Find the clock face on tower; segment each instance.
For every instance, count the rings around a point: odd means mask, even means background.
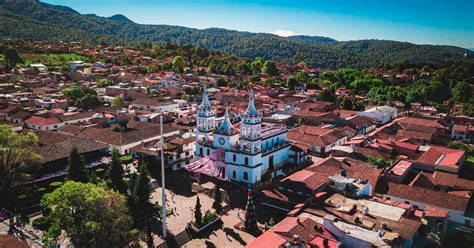
[[[222,145],[226,144],[225,143],[225,139],[221,137],[219,140],[219,143]]]

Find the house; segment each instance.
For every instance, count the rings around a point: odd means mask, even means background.
[[[262,191],[264,197],[263,204],[267,206],[289,212],[294,207],[298,204],[310,201],[315,194],[325,191],[329,182],[331,181],[330,177],[341,174],[345,177],[355,179],[351,182],[361,183],[365,181],[364,185],[371,185],[361,187],[361,193],[372,195],[381,175],[381,170],[373,167],[362,161],[350,158],[346,158],[339,160],[332,157],[328,157],[302,170],[296,172],[282,179],[275,188]]]
[[[397,140],[406,139],[410,141],[410,143],[421,144],[429,144],[433,143],[438,144],[444,144],[451,140],[450,136],[447,132],[446,126],[438,121],[430,119],[426,119],[409,117],[403,117],[395,120],[396,124],[397,125],[393,127],[398,130],[396,137]]]
[[[157,98],[145,97],[140,97],[134,100],[133,100],[131,104],[132,108],[137,109],[148,110],[156,112],[159,112],[164,111],[162,112],[170,111],[176,109],[178,109],[179,105],[179,103],[174,101],[165,100]]]
[[[345,170],[344,170],[339,173],[328,177],[328,189],[341,193],[347,196],[357,198],[365,196],[371,196],[372,192],[372,185],[366,181],[347,177]]]
[[[102,143],[89,139],[76,136],[70,134],[38,130],[39,131],[34,131],[38,138],[38,146],[33,148],[41,157],[40,163],[42,167],[35,172],[39,174],[44,174],[54,172],[65,168],[67,164],[67,160],[69,156],[70,150],[74,147],[78,148],[88,162],[99,160],[102,156],[106,156],[108,153],[108,146]]]
[[[334,102],[330,102],[319,101],[315,102],[302,102],[297,105],[297,107],[300,111],[304,111],[323,112],[329,112],[337,109],[337,104]]]
[[[460,140],[469,143],[474,143],[474,126],[470,125],[465,125],[455,124],[452,128],[451,135],[454,140]]]
[[[474,219],[471,215],[467,214],[470,197],[461,196],[444,192],[411,185],[399,184],[390,182],[386,182],[383,186],[378,187],[377,191],[384,199],[397,202],[411,204],[416,209],[426,210],[427,207],[434,207],[449,212],[448,216],[449,220],[460,224],[462,224],[473,227],[474,225]]]
[[[67,126],[60,129],[61,132],[67,132],[74,133],[78,136],[94,140],[108,145],[110,149],[115,148],[119,151],[120,154],[129,154],[132,148],[145,143],[159,140],[161,136],[160,133],[160,125],[151,123],[146,123],[148,127],[144,127],[137,129],[129,129],[123,132],[118,132],[114,131],[110,128],[101,128],[92,126],[79,129],[77,128],[66,128]],[[167,124],[163,126],[163,136],[167,137],[170,136],[179,134],[179,129]]]
[[[400,160],[388,168],[384,174],[383,173],[383,178],[388,181],[397,183],[401,183],[405,182],[409,175],[411,170],[413,167],[413,163],[412,161]]]
[[[251,243],[252,247],[267,247],[267,244],[280,243],[278,234],[287,233],[293,231],[293,234],[299,234],[295,231],[302,230],[304,234],[311,235],[316,231],[323,235],[327,232],[331,234],[333,238],[327,237],[326,245],[320,246],[302,245],[297,247],[331,247],[328,242],[332,239],[339,242],[345,247],[411,247],[418,235],[421,225],[421,219],[411,217],[411,206],[408,204],[398,204],[376,198],[372,198],[352,199],[338,193],[321,192],[314,195],[313,199],[303,204],[298,204],[292,211],[288,213],[285,219]],[[304,235],[298,237],[304,238],[300,241],[312,240],[310,235],[306,240]],[[313,221],[309,227],[306,223],[308,219]],[[291,225],[295,220],[298,225]],[[272,232],[278,235],[269,234],[267,234]]]
[[[165,164],[165,168],[175,171],[183,168],[191,162],[194,157],[195,149],[195,141],[194,137],[183,139],[178,135],[176,136],[168,136],[165,140],[165,147],[164,152],[165,158],[164,160]],[[139,157],[148,161],[161,161],[161,139],[158,141],[153,141],[146,143],[140,144],[132,148],[131,149],[131,154],[136,157]]]
[[[286,217],[286,218],[258,237],[253,241],[245,246],[247,248],[259,248],[263,247],[268,248],[295,247],[305,247],[338,248],[343,247],[342,243],[336,240],[336,238],[319,223],[310,217]]]
[[[87,122],[95,118],[96,118],[96,113],[91,111],[85,112],[77,112],[61,113],[59,114],[53,111],[49,111],[44,115],[35,115],[30,117],[29,119],[25,120],[26,127],[31,129],[48,131],[49,130],[55,130],[65,125],[72,124]]]
[[[464,164],[465,155],[465,151],[436,146],[431,146],[422,156],[415,161],[415,168],[427,171],[431,171],[438,170],[445,171],[458,174]]]
[[[69,70],[72,72],[77,70],[81,70],[85,68],[85,62],[83,61],[72,61],[69,65]]]
[[[341,122],[347,125],[356,130],[358,134],[362,134],[364,135],[369,133],[375,129],[376,127],[376,120],[366,116],[359,115],[355,115],[344,119]]]
[[[288,139],[294,142],[304,144],[310,147],[310,152],[317,155],[322,156],[327,156],[329,153],[332,147],[344,144],[348,139],[348,135],[344,134],[342,130],[330,128],[310,126],[308,125],[302,125],[298,127],[293,129],[288,132]]]
[[[397,118],[397,109],[393,107],[387,106],[382,106],[378,107],[373,107],[364,111],[357,113],[361,116],[365,116],[376,120],[378,125],[383,125]]]

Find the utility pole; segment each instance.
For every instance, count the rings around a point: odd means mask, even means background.
[[[163,126],[163,112],[161,112],[160,121],[160,125],[161,145],[161,171],[162,199],[162,218],[163,234],[163,238],[166,238],[167,235],[166,230],[166,210],[165,181],[165,177],[164,156],[164,147]]]

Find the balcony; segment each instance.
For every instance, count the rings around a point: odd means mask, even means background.
[[[277,150],[283,147],[289,146],[290,144],[290,142],[288,141],[284,141],[278,144],[273,146],[266,150],[264,150],[262,155],[264,156],[265,155],[272,152],[273,151]]]

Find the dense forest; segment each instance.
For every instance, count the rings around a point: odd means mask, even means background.
[[[366,40],[341,42],[325,37],[306,36],[280,37],[272,34],[241,32],[216,28],[211,28],[202,30],[168,25],[146,25],[134,23],[121,14],[107,18],[91,14],[83,15],[68,7],[52,5],[32,0],[0,0],[0,37],[15,39],[81,41],[91,43],[97,43],[103,41],[111,43],[162,42],[169,41],[179,44],[191,44],[214,51],[224,52],[247,58],[261,57],[267,59],[295,64],[302,61],[313,67],[334,69],[343,67],[360,68],[387,66],[404,63],[416,65],[420,64],[439,65],[453,62],[474,61],[474,52],[462,48],[450,46],[416,45],[411,43],[381,40]]]

